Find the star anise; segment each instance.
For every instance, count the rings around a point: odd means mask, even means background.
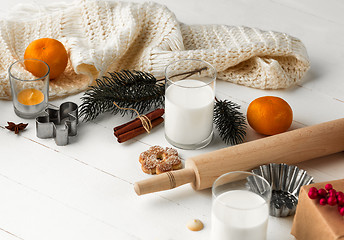
[[[29,125],[27,124],[22,123],[16,124],[12,122],[7,122],[8,124],[8,126],[4,126],[11,131],[14,131],[16,135],[17,133],[18,135],[19,131],[22,131],[23,130]]]

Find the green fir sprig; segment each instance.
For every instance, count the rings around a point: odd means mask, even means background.
[[[216,100],[214,110],[214,118],[213,120],[216,128],[219,132],[219,134],[222,139],[226,144],[230,143],[231,145],[235,145],[243,142],[246,135],[246,128],[247,126],[244,115],[239,111],[240,107],[241,106],[228,100]]]
[[[157,108],[163,106],[164,102],[164,93],[165,89],[164,82],[157,81],[153,75],[145,72],[137,71],[121,70],[123,71],[109,73],[110,77],[106,76],[96,80],[96,85],[91,87],[87,90],[82,98],[82,103],[80,106],[80,115],[84,121],[88,121],[93,120],[101,114],[105,112],[112,112],[114,115],[119,113],[123,115],[129,110],[123,110],[114,105],[114,101],[120,108],[132,108],[137,110],[141,114],[152,108]]]

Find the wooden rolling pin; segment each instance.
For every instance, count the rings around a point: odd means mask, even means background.
[[[161,174],[145,180],[135,183],[134,188],[137,194],[141,195],[154,192],[171,189],[190,182],[195,190],[200,190],[211,187],[216,178],[225,173],[232,171],[248,171],[260,165],[271,163],[279,163],[294,164],[311,159],[339,152],[344,150],[344,118],[336,120],[298,129],[252,141],[196,156],[186,160],[184,169]]]

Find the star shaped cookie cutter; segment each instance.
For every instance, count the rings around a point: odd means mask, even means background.
[[[45,116],[38,116],[36,119],[36,134],[38,138],[46,139],[47,138],[54,138],[57,145],[62,146],[67,145],[69,141],[69,136],[73,136],[77,135],[78,115],[78,105],[72,102],[65,102],[60,105],[59,109],[56,109],[48,107],[44,110]]]

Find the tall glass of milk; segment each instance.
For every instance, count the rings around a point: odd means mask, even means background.
[[[184,59],[172,63],[166,67],[165,72],[166,81],[165,100],[165,136],[168,142],[176,147],[184,149],[196,149],[203,148],[211,142],[213,134],[213,114],[215,94],[216,72],[215,68],[205,61],[192,59]]]
[[[271,193],[271,188],[269,184],[264,178],[249,172],[236,171],[228,173],[221,176],[214,182],[212,189],[213,198],[212,203],[212,214],[211,223],[212,227],[211,232],[211,240],[265,240],[267,235],[267,231],[269,212],[269,208]]]

